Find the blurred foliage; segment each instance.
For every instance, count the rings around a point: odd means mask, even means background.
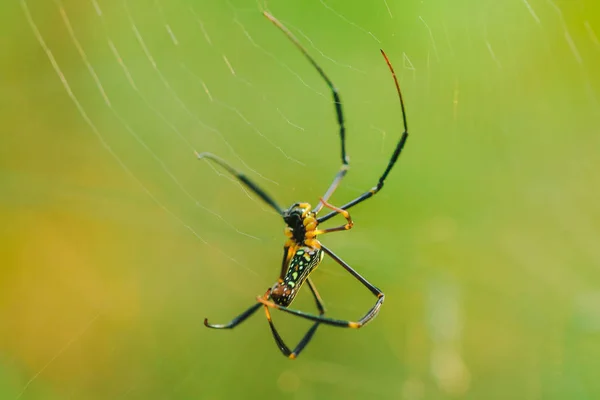
[[[300,358],[292,362],[278,354],[262,311],[232,332],[212,331],[202,325],[204,317],[224,323],[250,305],[278,276],[283,238],[281,220],[219,171],[195,159],[193,151],[212,151],[244,170],[283,205],[298,201],[317,202],[339,166],[339,142],[330,94],[320,78],[292,44],[262,16],[263,2],[243,1],[18,1],[2,2],[2,134],[0,138],[0,252],[0,399],[209,399],[291,397],[297,399],[367,398],[414,399],[592,399],[600,397],[600,340],[600,156],[600,5],[591,0],[432,1],[268,1],[266,7],[296,34],[340,89],[347,121],[351,172],[331,201],[339,205],[374,185],[403,129],[393,82],[378,49],[384,48],[397,69],[405,99],[411,135],[401,158],[380,195],[352,210],[355,229],[321,239],[388,295],[380,316],[359,332],[323,326]],[[373,303],[372,295],[327,258],[313,275],[332,317],[357,319]],[[310,324],[275,312],[276,324],[292,346]],[[311,297],[303,292],[294,306],[313,311]]]

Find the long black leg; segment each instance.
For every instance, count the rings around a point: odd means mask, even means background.
[[[204,319],[204,325],[210,328],[219,329],[231,329],[235,327],[241,323],[253,314],[259,309],[262,304],[260,302],[253,305],[245,311],[226,324],[210,324],[207,318]]]
[[[373,293],[377,297],[377,301],[373,307],[358,321],[339,320],[307,313],[278,305],[262,297],[256,299],[266,306],[274,308],[303,318],[329,325],[350,328],[359,328],[365,325],[373,319],[378,313],[380,308],[384,301],[385,296],[382,291],[370,283],[357,272],[325,246],[321,245],[321,249],[345,269]]]
[[[372,311],[375,311],[375,315],[383,302],[384,295],[383,292],[374,286],[357,272],[343,260],[336,255],[333,251],[326,247],[321,244],[321,248],[328,256],[332,258],[361,283],[375,295],[379,299],[376,304],[365,316],[371,315]],[[368,318],[370,319],[374,317]]]
[[[209,324],[206,317],[204,321],[205,326],[210,328],[221,329],[231,329],[239,324],[249,317],[261,307],[261,303],[256,303],[241,314],[233,319],[233,320],[226,324]],[[282,264],[282,269],[280,275],[281,280],[285,275],[286,270],[288,261],[291,256],[289,246],[285,246],[284,249]],[[317,300],[318,307],[320,307],[320,299],[317,294],[313,291]],[[309,282],[309,286],[312,288]]]
[[[289,260],[293,254],[290,250],[290,246],[285,245],[284,248],[283,256],[282,265],[279,277],[279,280],[282,281],[287,271],[288,264]]]
[[[349,162],[345,147],[345,127],[341,101],[338,90],[323,70],[309,54],[306,49],[302,46],[298,40],[284,25],[268,12],[264,11],[263,14],[286,35],[303,54],[306,58],[314,67],[325,81],[327,85],[331,90],[335,106],[341,141],[341,153],[342,163],[346,166]]]
[[[280,351],[287,357],[294,359],[296,358],[311,340],[320,322],[315,322],[300,341],[293,351],[290,350],[281,337],[273,324],[270,313],[269,308],[265,305],[265,311],[273,336]],[[310,278],[308,278],[307,282],[312,293],[315,299],[316,304],[319,311],[319,315],[323,315],[325,312],[325,308],[321,298],[314,284]]]
[[[380,178],[376,186],[361,195],[355,199],[340,207],[339,208],[343,210],[346,210],[368,199],[373,196],[380,191],[384,184],[384,182],[387,176],[397,160],[403,148],[405,143],[408,136],[408,132],[404,132],[389,163],[384,173]],[[333,211],[317,219],[318,223],[325,222],[339,213],[338,211]]]
[[[271,319],[269,308],[265,305],[265,310],[271,331],[277,345],[283,355],[291,359],[295,359],[302,351],[311,340],[320,322],[315,322],[307,332],[292,352],[281,337],[275,327]]]
[[[376,194],[383,186],[385,180],[399,157],[408,137],[408,131],[407,122],[404,104],[399,84],[396,75],[392,66],[384,51],[380,50],[392,74],[399,98],[402,112],[404,131],[384,172],[380,178],[376,186],[348,203],[340,207],[341,209],[346,210],[366,200]],[[317,219],[319,223],[325,222],[337,214],[339,211],[333,211]]]
[[[342,165],[340,169],[326,193],[323,197],[326,201],[332,195],[349,168],[349,159],[346,153],[345,130],[345,123],[342,108],[342,102],[337,88],[325,73],[324,71],[310,55],[294,35],[280,22],[272,15],[265,11],[263,14],[281,30],[294,44],[303,54],[306,58],[314,67],[326,83],[331,91],[334,102],[338,125],[339,125],[339,133],[341,141],[341,153]],[[317,212],[321,209],[322,205],[320,204],[313,210]]]
[[[313,294],[316,304],[317,307],[319,311],[320,315],[323,315],[326,311],[324,304],[315,286],[310,277],[307,277],[307,282],[311,291]]]
[[[209,160],[218,164],[219,165],[241,182],[264,201],[274,209],[282,216],[283,211],[279,205],[266,192],[253,182],[245,175],[231,166],[225,161],[216,155],[205,152],[203,153],[196,153],[197,158]]]

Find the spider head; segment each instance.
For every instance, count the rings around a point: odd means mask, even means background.
[[[308,213],[310,213],[310,207],[301,207],[301,204],[296,203],[286,210],[285,210],[283,214],[283,218],[286,224],[292,229],[296,228],[303,227],[303,220]]]
[[[314,230],[317,223],[315,217],[315,213],[311,211],[311,206],[307,203],[296,203],[283,212],[283,219],[287,226],[286,230],[286,234],[298,243],[302,244],[305,240],[307,231]]]

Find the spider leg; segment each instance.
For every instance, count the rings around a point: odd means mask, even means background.
[[[352,228],[354,224],[350,215],[347,211],[339,208],[330,204],[323,198],[321,198],[321,204],[322,204],[340,214],[346,219],[347,223],[343,225],[336,227],[325,229],[321,229],[311,232],[311,235],[315,235],[314,236],[332,232],[348,230]]]
[[[340,169],[334,178],[334,179],[330,186],[322,197],[322,200],[327,201],[335,191],[346,174],[349,168],[349,164],[342,164]],[[314,213],[318,213],[325,204],[322,202],[315,207]]]
[[[335,319],[316,315],[288,308],[274,303],[262,297],[258,297],[257,300],[266,306],[280,310],[300,317],[324,324],[349,328],[360,328],[372,320],[378,313],[380,308],[384,301],[385,296],[383,292],[370,283],[330,250],[321,244],[321,248],[332,258],[358,280],[366,287],[377,297],[377,301],[373,307],[358,321],[352,321]]]
[[[235,327],[241,323],[257,311],[260,308],[261,304],[260,302],[253,305],[242,313],[226,324],[210,324],[207,318],[204,319],[204,325],[207,327],[217,329],[231,329]]]
[[[349,168],[349,159],[346,153],[345,128],[345,124],[341,99],[337,88],[324,71],[310,55],[294,35],[279,21],[266,11],[262,13],[286,35],[303,54],[305,57],[313,66],[326,83],[331,91],[334,103],[337,120],[339,128],[339,133],[341,141],[341,153],[342,165],[339,171],[336,175],[332,183],[323,197],[327,201],[336,189]],[[317,212],[323,207],[320,203],[313,211]]]
[[[324,314],[326,311],[324,304],[316,288],[310,277],[307,277],[307,282],[311,291],[312,292],[315,299],[316,305],[319,311],[320,315]]]
[[[357,326],[350,326],[354,328],[359,328],[367,323],[377,315],[381,306],[384,302],[385,296],[383,292],[369,282],[351,267],[328,248],[321,244],[321,249],[335,261],[366,287],[373,295],[377,297],[377,301],[373,307],[360,319]]]
[[[373,196],[380,191],[384,184],[384,182],[387,176],[396,162],[405,144],[406,140],[409,134],[405,131],[402,136],[392,156],[384,173],[380,178],[376,186],[375,186],[355,199],[340,207],[341,210],[346,210],[368,199]],[[333,211],[317,219],[318,223],[325,222],[339,213],[338,211]]]
[[[366,200],[376,194],[383,186],[385,180],[399,157],[408,137],[408,131],[407,122],[404,104],[399,84],[396,75],[392,66],[384,51],[380,50],[392,74],[399,98],[402,112],[404,131],[392,155],[384,172],[379,179],[377,185],[355,199],[340,207],[341,209],[346,210]],[[331,218],[336,215],[339,211],[333,211],[317,219],[318,223],[321,223]],[[326,201],[327,197],[324,196]],[[317,207],[316,210],[321,208]]]
[[[291,359],[297,358],[302,351],[311,340],[320,322],[315,322],[292,351],[289,348],[285,343],[279,334],[272,321],[269,307],[265,305],[265,311],[272,333],[277,345],[282,353],[287,357]],[[321,298],[314,284],[310,278],[308,278],[307,282],[315,299],[316,304],[319,311],[319,315],[323,315],[326,311]],[[268,297],[270,290],[262,297],[266,300]]]
[[[204,321],[205,326],[210,328],[221,329],[231,329],[238,325],[250,316],[260,308],[261,303],[256,303],[248,309],[228,323],[226,324],[209,324],[206,317]],[[279,279],[280,281],[284,281],[283,280],[289,260],[293,254],[294,248],[286,245],[284,248],[282,264],[282,268]]]
[[[283,282],[283,279],[286,273],[289,262],[295,251],[295,247],[294,246],[290,246],[286,244],[284,247],[282,263],[282,265],[280,273],[279,278],[278,277],[279,282]]]
[[[279,205],[274,200],[271,196],[270,196],[262,189],[245,175],[231,166],[226,161],[215,155],[210,153],[205,152],[203,153],[196,153],[197,158],[209,160],[219,165],[232,175],[263,200],[266,203],[272,207],[278,214],[282,215],[283,211]]]

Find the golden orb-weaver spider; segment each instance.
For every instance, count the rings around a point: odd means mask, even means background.
[[[240,324],[263,306],[275,341],[282,353],[294,360],[311,340],[320,323],[341,327],[361,328],[375,317],[384,301],[384,293],[369,282],[317,239],[317,235],[352,229],[353,223],[347,209],[372,197],[383,187],[384,182],[400,155],[408,136],[408,131],[404,104],[396,75],[390,62],[383,50],[381,52],[392,74],[400,101],[403,119],[404,131],[383,174],[373,188],[339,208],[329,204],[328,200],[334,192],[349,169],[349,160],[346,154],[345,143],[345,130],[341,99],[337,89],[321,68],[289,30],[266,10],[263,14],[283,32],[296,46],[316,69],[332,92],[341,140],[342,166],[317,206],[313,210],[309,203],[296,203],[287,209],[283,209],[263,190],[242,173],[235,169],[222,159],[210,153],[197,154],[197,158],[211,161],[219,165],[235,177],[281,215],[286,225],[285,234],[288,238],[284,246],[282,266],[278,281],[261,296],[257,297],[257,302],[227,324],[210,324],[206,318],[203,323],[209,328],[230,329]],[[322,300],[309,275],[322,261],[325,253],[329,256],[366,287],[377,297],[376,303],[362,318],[355,322],[324,317],[325,308]],[[293,350],[286,345],[273,324],[269,308],[277,309],[315,322]],[[305,282],[307,283],[315,299],[319,316],[288,308]],[[326,229],[318,229],[319,224],[328,220],[339,213],[347,220],[344,225]],[[321,217],[316,217],[324,206],[333,211]]]

